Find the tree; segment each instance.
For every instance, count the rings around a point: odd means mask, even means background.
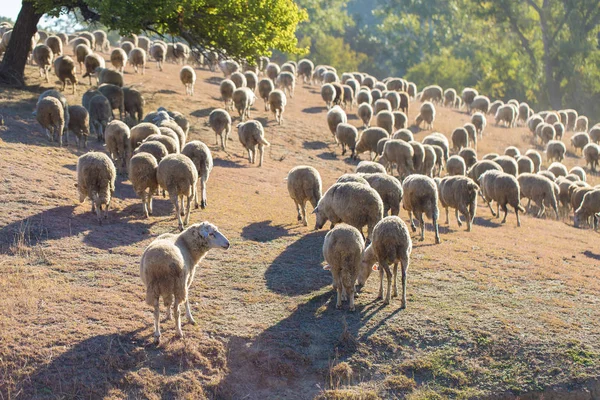
[[[182,36],[192,47],[202,49],[212,48],[226,52],[229,56],[243,58],[253,58],[259,55],[269,55],[272,48],[291,53],[298,52],[295,31],[298,23],[306,19],[306,12],[302,10],[291,0],[138,0],[134,1],[112,0],[23,0],[22,7],[14,27],[10,43],[0,66],[0,85],[24,85],[24,70],[30,47],[30,41],[43,14],[54,16],[78,10],[86,22],[98,22],[113,30],[117,30],[123,34],[137,33],[147,31],[162,35]]]

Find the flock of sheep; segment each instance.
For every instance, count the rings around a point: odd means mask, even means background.
[[[77,186],[82,203],[88,197],[100,223],[106,217],[114,192],[117,173],[126,176],[142,201],[145,217],[152,215],[152,196],[167,193],[175,208],[180,234],[164,234],[155,239],[143,253],[140,270],[148,304],[154,307],[155,339],[160,342],[159,301],[162,296],[170,320],[174,308],[178,336],[183,336],[178,308],[183,302],[189,322],[194,323],[187,296],[197,265],[210,248],[229,248],[229,241],[209,222],[188,226],[192,201],[197,209],[207,207],[207,185],[213,165],[211,150],[201,141],[187,141],[190,123],[183,114],[162,107],[144,116],[144,96],[136,89],[124,86],[123,71],[127,64],[143,74],[148,60],[154,60],[161,71],[165,60],[184,64],[190,59],[213,70],[219,67],[225,76],[219,88],[224,108],[212,110],[206,122],[215,133],[216,143],[225,151],[232,126],[232,110],[239,114],[238,136],[251,161],[262,167],[264,146],[268,146],[261,121],[249,119],[258,94],[278,124],[283,124],[288,95],[292,100],[296,82],[321,86],[321,96],[327,108],[326,122],[335,142],[354,159],[366,151],[370,159],[359,162],[354,173],[342,175],[323,195],[320,173],[312,166],[298,166],[289,171],[287,182],[289,194],[295,203],[298,221],[308,226],[306,203],[311,202],[317,230],[330,221],[332,229],[326,234],[322,250],[337,293],[337,308],[347,299],[350,310],[354,310],[354,296],[374,269],[380,271],[379,297],[388,305],[391,296],[397,296],[396,279],[399,263],[402,271],[402,308],[406,307],[406,283],[412,243],[407,224],[398,217],[401,203],[408,212],[411,230],[416,231],[413,214],[420,225],[420,240],[424,240],[425,225],[423,214],[433,222],[436,244],[441,242],[438,228],[439,204],[445,209],[447,224],[451,208],[460,227],[464,221],[471,232],[479,195],[496,217],[502,208],[505,222],[509,206],[514,209],[519,227],[522,197],[536,204],[535,216],[542,217],[549,206],[557,219],[573,210],[576,225],[584,222],[596,228],[600,209],[600,186],[590,187],[583,167],[568,169],[561,163],[567,150],[562,138],[566,131],[575,131],[570,143],[580,151],[593,172],[597,168],[600,151],[600,124],[588,129],[588,120],[573,110],[535,112],[525,103],[492,101],[468,87],[459,96],[456,90],[430,86],[418,92],[415,84],[400,78],[377,79],[364,73],[343,73],[340,77],[332,66],[315,66],[309,59],[279,65],[262,56],[253,64],[222,58],[215,52],[194,53],[183,43],[168,44],[139,36],[126,37],[112,52],[104,31],[73,34],[40,35],[32,41],[32,57],[46,81],[51,64],[64,89],[68,80],[76,92],[78,66],[83,77],[95,77],[99,86],[84,92],[81,105],[69,105],[60,91],[48,90],[40,95],[34,114],[51,141],[69,143],[69,133],[75,136],[78,147],[85,146],[90,133],[105,144],[107,153],[90,151],[77,161]],[[543,156],[533,148],[523,154],[515,147],[506,148],[503,155],[493,153],[478,157],[477,142],[483,140],[489,114],[495,117],[495,123],[510,128],[522,123],[532,131],[533,139],[545,145],[548,167],[542,170]],[[414,125],[433,130],[437,107],[465,108],[472,121],[454,130],[449,139],[441,133],[431,133],[418,143],[409,129],[408,110],[415,100],[422,102]],[[179,75],[186,95],[193,96],[196,75],[192,66],[183,65]],[[346,112],[355,108],[362,125],[361,131],[349,123]],[[109,54],[113,68],[107,68],[98,50]],[[2,45],[11,31],[2,26]],[[70,46],[76,59],[64,54],[65,47]],[[384,297],[383,274],[388,282]]]

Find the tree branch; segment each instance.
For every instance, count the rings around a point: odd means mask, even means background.
[[[537,4],[534,0],[526,0],[529,5],[534,8],[539,15],[541,18],[542,16],[542,10]]]
[[[549,44],[552,45],[565,24],[574,8],[572,5],[571,7],[569,7],[564,16],[562,20],[557,26],[555,31],[550,40]]]
[[[529,41],[523,33],[519,27],[516,19],[509,10],[507,16],[512,30],[520,39],[521,43],[529,57],[532,64],[532,67],[536,72],[538,67],[537,64],[537,60],[534,53],[532,49]]]

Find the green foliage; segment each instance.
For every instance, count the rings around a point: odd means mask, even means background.
[[[356,71],[360,69],[361,64],[366,62],[368,58],[365,54],[354,51],[349,44],[345,43],[343,38],[335,37],[327,35],[321,35],[313,42],[311,56],[315,64],[324,64],[333,66],[341,71]]]
[[[455,87],[456,89],[468,86],[473,86],[477,83],[477,79],[472,72],[470,64],[467,60],[454,57],[453,55],[446,51],[441,54],[432,56],[426,56],[423,61],[409,68],[405,78],[414,82],[420,87],[435,84],[439,85],[443,88]]]

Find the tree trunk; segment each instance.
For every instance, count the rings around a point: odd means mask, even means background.
[[[36,11],[33,1],[23,0],[22,6],[12,32],[10,41],[0,67],[0,86],[24,86],[24,72],[31,46],[31,39],[37,30],[37,25],[42,15]]]
[[[545,85],[548,101],[553,110],[558,110],[562,109],[562,95],[560,85],[560,83],[555,75],[553,63],[554,61],[550,55],[551,50],[549,45],[546,44],[547,40],[544,38],[544,52],[543,61],[544,65]]]

